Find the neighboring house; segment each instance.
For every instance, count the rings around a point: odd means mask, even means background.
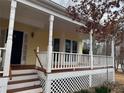
[[[43,92],[48,93],[71,93],[78,90],[87,88],[97,86],[101,84],[108,79],[110,81],[114,81],[115,72],[114,71],[114,50],[113,52],[114,47],[112,46],[112,56],[98,55],[93,55],[92,48],[92,33],[88,34],[79,33],[74,30],[84,24],[83,23],[77,22],[68,17],[67,12],[66,14],[65,8],[49,0],[0,0],[0,41],[0,82],[0,93],[6,93],[7,89],[9,93],[39,93]],[[83,48],[83,40],[88,40],[90,34],[90,54],[82,54]]]

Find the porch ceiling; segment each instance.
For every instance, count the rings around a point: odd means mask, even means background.
[[[41,28],[48,28],[49,22],[49,14],[46,13],[33,8],[20,3],[19,2],[17,6],[16,17],[16,21],[22,23],[36,27]],[[54,30],[59,31],[60,31],[60,29],[64,31],[72,31],[74,34],[76,29],[77,28],[80,26],[73,23],[66,21],[57,17],[55,17],[54,26]],[[10,1],[5,0],[1,0],[0,3],[0,17],[7,19],[9,19],[10,3]]]

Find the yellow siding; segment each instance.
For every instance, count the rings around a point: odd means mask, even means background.
[[[15,23],[15,30],[19,31],[23,31],[23,32],[27,33],[27,49],[26,60],[26,64],[35,64],[35,60],[36,58],[34,54],[34,49],[38,48],[36,47],[39,46],[41,51],[47,51],[48,43],[48,28],[42,29],[37,28],[24,24],[16,22]],[[54,38],[58,38],[63,39],[63,42],[61,44],[61,48],[65,47],[64,46],[64,39],[74,40],[79,42],[78,50],[80,50],[77,52],[81,53],[82,49],[82,36],[81,38],[79,33],[75,33],[75,34],[71,32],[67,31],[61,31],[60,28],[58,32],[57,29],[55,32],[54,30],[53,36]],[[6,20],[2,20],[2,28],[3,30],[7,30],[8,26],[8,21]],[[31,36],[32,32],[34,33],[34,37]]]

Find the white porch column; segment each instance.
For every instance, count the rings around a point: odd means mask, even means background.
[[[48,59],[47,68],[47,72],[51,72],[51,68],[52,56],[52,41],[53,37],[52,39],[53,35],[53,28],[54,16],[52,15],[50,15],[49,22],[49,35],[48,48]]]
[[[9,21],[8,34],[6,48],[5,58],[4,69],[3,76],[9,76],[10,62],[11,57],[12,43],[13,33],[14,27],[15,15],[17,3],[16,0],[12,0],[11,2],[11,6],[10,15]]]
[[[93,43],[92,45],[93,41],[93,30],[91,30],[90,33],[90,57],[91,65],[91,69],[93,69]]]
[[[112,38],[111,45],[111,53],[113,65],[114,68],[114,38]]]
[[[111,53],[112,59],[113,67],[114,68],[114,59],[115,61],[114,52],[114,47],[115,41],[114,43],[114,38],[112,38],[111,45]],[[113,81],[115,82],[115,71],[113,68]]]

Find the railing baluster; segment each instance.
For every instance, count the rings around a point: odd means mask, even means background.
[[[61,53],[60,52],[61,56],[60,59],[61,57],[61,63],[60,61],[61,67],[59,68],[62,68],[63,64],[63,54]]]
[[[63,53],[63,68],[65,68],[65,53]]]
[[[58,53],[58,68],[61,68],[61,53]]]
[[[52,53],[52,63],[51,64],[53,70],[54,67],[54,53]]]
[[[68,53],[69,58],[69,62],[68,66],[70,69],[70,61],[71,63],[70,58],[71,54],[69,55]]]
[[[80,54],[76,54],[76,58],[77,64],[75,67],[80,67],[80,62],[81,64],[80,58]]]
[[[56,53],[54,53],[54,57],[55,65],[55,70],[57,67],[57,60]]]
[[[72,68],[72,64],[74,64],[74,55],[73,53],[70,57],[70,68]]]
[[[73,60],[73,56],[75,55],[71,54],[70,57],[70,68],[72,68]]]
[[[66,67],[67,69],[68,59],[68,54],[66,54]]]
[[[77,57],[78,55],[79,54],[75,54],[75,61],[73,65],[74,68],[78,66],[79,61]]]

